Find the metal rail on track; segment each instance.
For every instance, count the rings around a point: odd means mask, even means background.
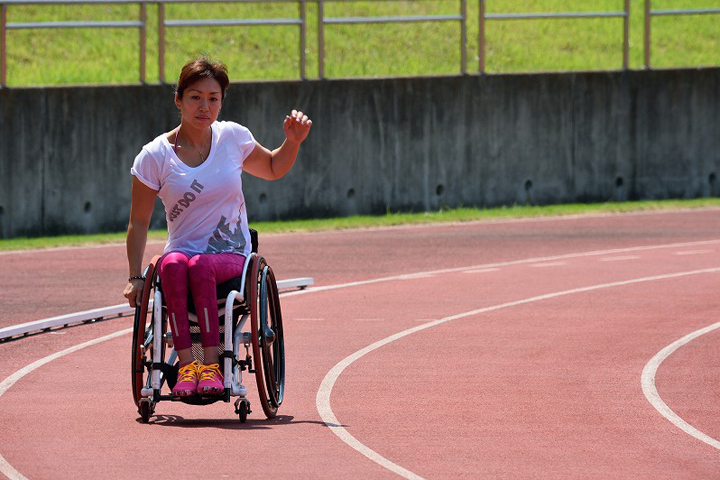
[[[56,327],[66,327],[73,324],[86,323],[120,317],[133,313],[135,309],[125,303],[112,306],[90,310],[33,321],[0,329],[0,342],[15,337],[27,335],[34,332],[48,331]],[[283,290],[298,288],[302,289],[314,285],[314,279],[309,277],[300,278],[277,281],[278,289]]]

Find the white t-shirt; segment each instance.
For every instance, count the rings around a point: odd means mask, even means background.
[[[157,192],[165,207],[168,230],[168,239],[164,251],[182,251],[192,256],[201,253],[220,253],[229,252],[249,255],[251,247],[241,176],[244,161],[257,145],[249,129],[234,122],[213,122],[212,127],[212,139],[210,152],[206,160],[196,168],[190,167],[179,159],[164,133],[145,146],[135,159],[131,172],[141,182]]]

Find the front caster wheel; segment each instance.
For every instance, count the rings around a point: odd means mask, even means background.
[[[141,402],[139,406],[139,411],[143,423],[149,423],[149,419],[152,414],[154,409],[152,407],[149,402]]]
[[[238,402],[236,405],[236,412],[239,416],[240,423],[246,423],[248,413],[251,413],[249,401],[245,400],[238,400]]]

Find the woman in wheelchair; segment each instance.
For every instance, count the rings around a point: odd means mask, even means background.
[[[283,121],[285,139],[281,146],[272,151],[259,144],[247,128],[234,122],[217,120],[229,85],[228,73],[224,64],[202,57],[185,64],[177,82],[174,101],[181,115],[180,125],[144,146],[132,165],[132,201],[126,243],[130,277],[123,293],[132,307],[140,304],[143,289],[142,264],[155,197],[159,196],[164,204],[168,228],[168,239],[159,266],[159,276],[167,306],[174,345],[180,364],[178,379],[172,391],[175,396],[206,395],[224,392],[223,379],[218,360],[219,330],[216,285],[242,274],[244,262],[252,249],[241,179],[242,171],[267,180],[275,180],[285,175],[294,164],[300,145],[307,137],[313,121],[295,109]],[[194,303],[200,329],[204,358],[200,361],[193,358],[188,310],[188,295]]]

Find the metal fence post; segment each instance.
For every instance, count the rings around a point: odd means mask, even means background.
[[[485,0],[479,0],[479,35],[478,39],[479,47],[479,74],[485,74],[485,17],[486,7]]]
[[[140,28],[140,82],[144,84],[146,81],[146,54],[147,32],[147,7],[146,2],[140,2],[140,20],[142,24]]]
[[[460,4],[461,14],[461,73],[466,76],[467,73],[467,4],[466,0],[461,0]]]
[[[324,0],[318,0],[318,52],[319,74],[319,78],[322,79],[324,78]]]
[[[3,3],[4,4],[0,4],[0,75],[0,88],[5,87],[7,81],[6,58],[7,42],[6,29],[7,5]]]
[[[300,76],[302,80],[306,80],[306,41],[307,29],[306,6],[306,0],[300,0],[299,3],[301,23],[300,28]]]
[[[625,0],[625,12],[623,34],[623,67],[626,71],[629,67],[629,36],[630,14],[630,0]]]
[[[164,83],[165,79],[165,61],[164,57],[165,53],[165,14],[164,3],[158,1],[158,45],[159,79],[160,83]]]
[[[645,0],[645,14],[644,49],[644,53],[645,67],[646,69],[650,68],[650,64],[651,32],[651,4],[650,0]]]

